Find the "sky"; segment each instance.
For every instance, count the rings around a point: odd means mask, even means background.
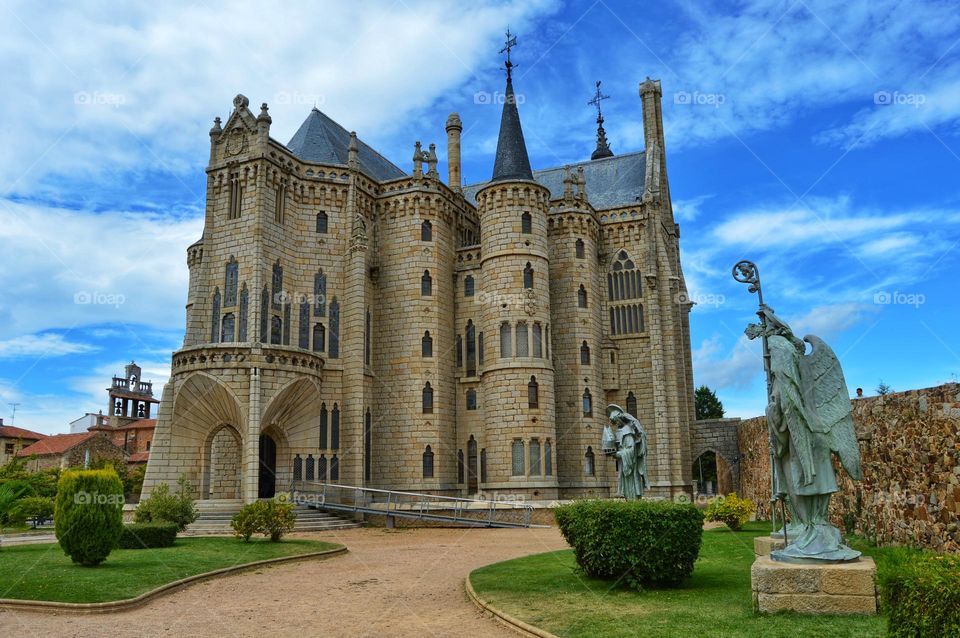
[[[765,301],[800,334],[815,333],[833,345],[851,387],[872,395],[881,382],[899,391],[958,380],[960,344],[957,334],[960,233],[960,16],[952,2],[834,1],[648,2],[601,0],[520,0],[512,2],[298,2],[37,3],[0,1],[0,72],[6,92],[0,112],[0,415],[19,426],[47,433],[63,432],[81,414],[106,408],[109,379],[134,358],[158,391],[168,377],[171,352],[182,344],[187,283],[186,248],[201,234],[210,128],[214,117],[227,118],[236,93],[270,105],[272,136],[286,143],[315,105],[409,172],[414,141],[436,142],[445,176],[444,120],[454,110],[463,118],[463,174],[468,183],[491,176],[503,90],[501,50],[507,25],[518,37],[514,82],[531,163],[539,169],[587,159],[595,146],[595,111],[587,105],[597,80],[603,81],[605,127],[614,154],[643,150],[638,84],[648,76],[662,81],[667,166],[677,221],[681,224],[681,260],[694,306],[691,323],[695,383],[714,388],[730,417],[762,414],[766,396],[759,345],[742,337],[744,325],[755,319],[756,297],[730,277],[733,264],[747,258],[759,265]]]

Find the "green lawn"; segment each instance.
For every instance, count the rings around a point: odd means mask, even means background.
[[[718,638],[763,636],[772,638],[837,637],[879,637],[885,635],[886,623],[884,617],[813,617],[785,614],[766,616],[755,615],[752,609],[750,568],[754,559],[752,537],[769,534],[769,523],[751,523],[743,531],[735,533],[724,528],[704,531],[702,548],[692,578],[683,587],[636,592],[621,588],[611,590],[608,582],[589,578],[578,572],[571,549],[535,555],[491,565],[474,571],[470,578],[477,594],[495,607],[524,621],[561,636],[570,638],[643,636],[649,638],[709,636]],[[857,548],[874,557],[881,571],[910,555],[914,550],[873,548],[859,543]]]
[[[340,547],[336,544],[292,538],[275,544],[264,539],[255,539],[247,544],[233,538],[200,538],[179,538],[173,547],[156,549],[114,550],[103,564],[93,568],[74,565],[56,544],[10,546],[0,547],[0,598],[26,599],[82,603],[102,602],[129,599],[162,585],[188,576],[266,559],[316,552]]]

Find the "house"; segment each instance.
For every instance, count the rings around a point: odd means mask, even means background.
[[[16,457],[18,452],[24,448],[46,438],[47,435],[12,426],[4,425],[1,417],[0,420],[0,466],[3,466]]]
[[[74,467],[89,467],[95,462],[107,459],[126,461],[127,455],[120,446],[115,445],[110,434],[97,430],[84,433],[61,434],[46,437],[18,451],[16,456],[27,460],[27,468],[33,472],[58,466],[63,469]]]

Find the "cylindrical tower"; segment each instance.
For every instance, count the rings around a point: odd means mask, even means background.
[[[460,141],[462,130],[462,123],[458,113],[454,112],[448,116],[445,128],[447,135],[447,140],[448,186],[456,192],[462,192],[461,177],[461,160]]]

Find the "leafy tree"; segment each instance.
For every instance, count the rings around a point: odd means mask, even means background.
[[[886,395],[894,391],[888,384],[880,380],[875,390],[877,394],[881,396]]]
[[[705,419],[723,418],[725,413],[722,403],[713,391],[705,385],[700,385],[695,392],[695,407],[696,419],[700,420]]]

